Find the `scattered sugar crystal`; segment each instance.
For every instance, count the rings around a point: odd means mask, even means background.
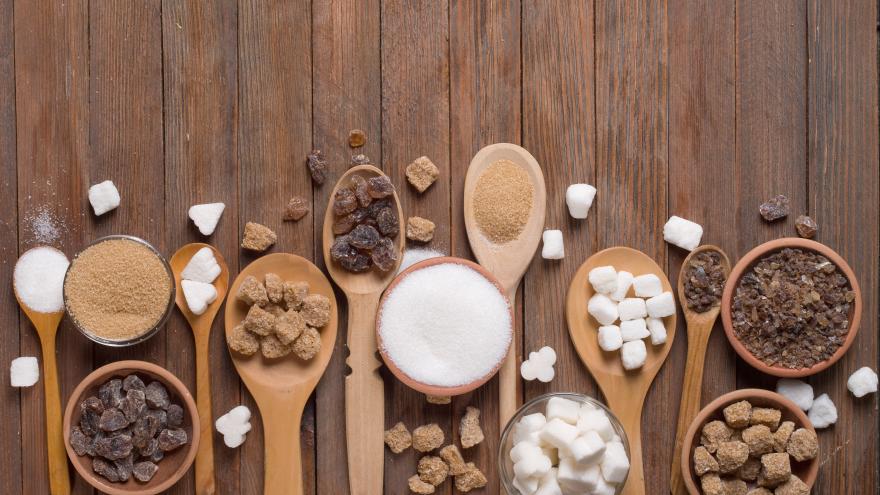
[[[99,216],[118,207],[120,203],[120,194],[112,181],[108,180],[91,186],[88,191],[88,198],[93,208],[95,215]]]
[[[847,387],[854,396],[859,398],[871,393],[877,392],[878,388],[878,376],[875,371],[868,367],[862,367],[851,375],[847,382]]]
[[[662,283],[659,277],[654,274],[644,274],[634,278],[633,283],[633,289],[636,296],[642,298],[648,298],[660,295],[663,291]]]
[[[542,257],[545,259],[555,260],[564,258],[564,247],[563,236],[561,230],[545,230],[542,235],[543,242],[542,253]]]
[[[588,302],[588,313],[593,316],[600,325],[612,325],[618,318],[618,313],[617,304],[604,294],[596,293],[598,294],[593,295]]]
[[[675,312],[675,302],[672,293],[667,291],[657,296],[652,297],[646,301],[646,304],[648,315],[653,318],[661,318],[673,315]]]
[[[588,274],[588,278],[594,290],[598,293],[608,295],[614,293],[617,288],[617,272],[613,266],[601,266],[592,269]]]
[[[221,268],[218,263],[211,247],[203,247],[194,254],[181,273],[181,279],[195,281],[210,284],[214,282],[221,272]]]
[[[671,216],[664,226],[664,238],[667,242],[687,250],[691,251],[699,246],[703,231],[702,227],[696,223],[677,216]]]
[[[619,319],[622,321],[627,321],[645,318],[647,315],[645,300],[639,297],[634,298],[626,298],[618,304],[618,309]]]
[[[641,367],[646,363],[647,351],[644,341],[640,340],[629,341],[624,343],[621,349],[621,356],[623,367],[627,370],[633,370]]]
[[[620,322],[620,328],[622,339],[624,343],[643,339],[650,335],[646,325],[646,321],[643,319],[639,319],[635,320],[631,320]]]
[[[189,280],[182,280],[181,285],[189,310],[196,315],[200,315],[204,313],[208,305],[212,303],[218,296],[216,289],[212,284]]]
[[[608,296],[613,300],[619,302],[625,299],[633,282],[634,278],[633,274],[627,271],[622,270],[617,273],[617,286],[615,291]]]
[[[620,329],[617,325],[608,325],[599,327],[598,332],[598,342],[601,349],[608,352],[615,351],[621,348],[623,341]]]
[[[38,361],[36,357],[19,357],[12,360],[10,368],[10,385],[14,387],[30,387],[37,383],[40,373]]]
[[[826,428],[836,422],[838,418],[837,408],[831,399],[827,394],[822,394],[814,400],[813,404],[808,414],[809,419],[815,428],[820,429]]]
[[[213,233],[225,208],[225,204],[221,202],[216,203],[199,204],[191,206],[188,212],[188,216],[194,223],[202,235],[209,236]]]
[[[54,248],[42,246],[28,250],[17,261],[14,269],[13,280],[15,291],[19,299],[31,310],[42,313],[53,313],[64,309],[63,292],[63,283],[69,262],[66,256],[60,251]]]
[[[667,331],[665,325],[661,319],[653,318],[647,318],[646,320],[649,333],[650,333],[651,341],[652,345],[661,345],[665,343],[667,339]]]
[[[813,387],[809,384],[803,381],[796,379],[782,378],[777,383],[776,392],[791,400],[796,406],[807,412],[812,406],[814,399],[814,394]]]
[[[572,184],[567,188],[565,197],[569,212],[573,219],[585,219],[591,206],[596,194],[596,188],[587,184]]]

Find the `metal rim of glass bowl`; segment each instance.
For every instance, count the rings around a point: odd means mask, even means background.
[[[135,236],[118,234],[101,237],[94,240],[74,255],[65,274],[63,288],[63,297],[65,312],[76,328],[88,339],[102,345],[112,347],[125,347],[138,344],[147,340],[157,333],[169,318],[174,306],[176,297],[176,284],[174,276],[168,261],[154,246],[144,239]],[[84,252],[102,242],[119,239],[128,240],[143,245],[155,254],[164,267],[171,283],[169,299],[163,314],[151,328],[143,333],[131,339],[125,340],[117,340],[105,339],[90,332],[74,317],[69,308],[67,289],[67,278],[76,259]]]
[[[522,495],[520,491],[513,486],[514,475],[512,469],[512,461],[510,461],[508,443],[512,441],[513,430],[515,426],[524,415],[540,411],[531,411],[533,407],[554,397],[559,397],[573,400],[582,404],[589,404],[605,412],[609,419],[616,434],[621,438],[627,457],[631,462],[631,456],[628,438],[622,426],[617,418],[608,407],[596,399],[583,394],[571,392],[555,392],[539,396],[523,404],[505,426],[500,441],[498,455],[498,466],[501,484],[508,494],[515,495]],[[625,485],[628,478],[629,471],[625,480],[616,486],[616,493],[620,493]]]

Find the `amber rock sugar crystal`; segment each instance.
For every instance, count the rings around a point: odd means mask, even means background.
[[[694,255],[688,263],[684,288],[685,295],[688,308],[699,313],[703,313],[718,305],[721,298],[726,278],[721,258],[721,254],[716,251],[708,250]]]

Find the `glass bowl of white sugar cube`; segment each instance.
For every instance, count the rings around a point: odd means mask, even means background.
[[[627,436],[620,422],[606,406],[595,399],[578,393],[550,393],[533,399],[522,406],[508,423],[502,434],[498,461],[502,484],[510,495],[520,495],[576,493],[598,495],[614,495],[620,493],[626,481],[630,465],[630,455]]]

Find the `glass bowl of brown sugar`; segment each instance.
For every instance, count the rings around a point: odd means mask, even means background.
[[[64,303],[67,314],[81,333],[91,340],[103,345],[117,347],[130,346],[147,340],[163,326],[173,309],[175,297],[175,285],[172,271],[167,261],[158,250],[145,240],[128,235],[113,235],[97,239],[73,257],[64,279]]]

